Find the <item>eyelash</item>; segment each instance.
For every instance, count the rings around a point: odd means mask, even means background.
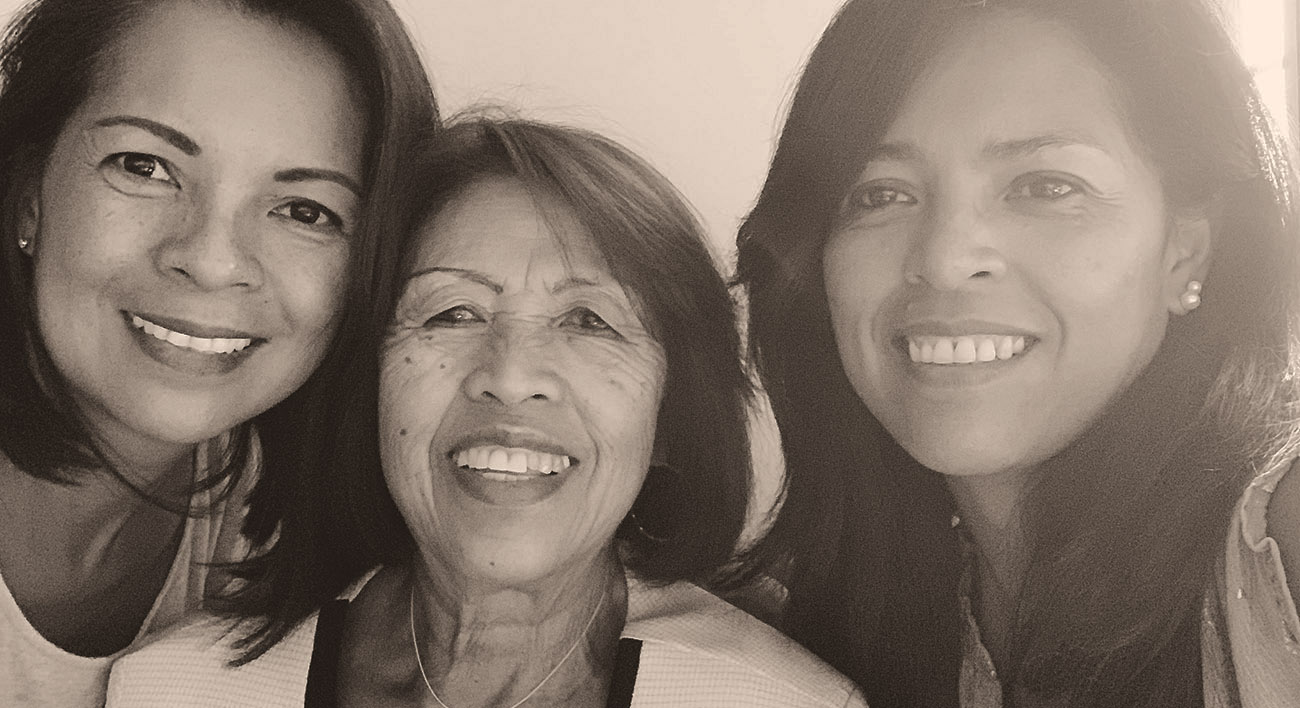
[[[305,199],[298,199],[272,209],[271,213],[281,217],[301,224],[306,227],[314,229],[340,231],[343,226],[342,219],[332,210],[314,201]],[[300,215],[303,208],[312,212],[310,222],[296,217],[296,212]],[[325,218],[325,223],[316,223],[321,217]]]
[[[1076,196],[1085,195],[1088,190],[1081,181],[1054,174],[1033,173],[1017,179],[1009,190],[1008,199],[1033,199],[1051,203],[1060,202]],[[877,212],[893,206],[915,204],[918,200],[910,194],[895,187],[874,184],[860,187],[854,190],[845,204],[848,210],[858,209],[868,212]],[[1034,192],[1041,188],[1046,188],[1048,193]]]
[[[586,307],[577,307],[565,314],[561,319],[561,324],[573,324],[586,331],[609,336],[622,337],[618,332],[594,311]]]
[[[594,311],[586,307],[577,307],[567,312],[558,319],[559,326],[572,326],[586,332],[602,336],[622,337],[620,333]],[[425,320],[422,326],[427,329],[432,328],[451,328],[486,322],[485,318],[466,305],[458,305],[442,311]]]
[[[176,182],[165,160],[157,156],[145,153],[131,152],[124,152],[111,155],[108,160],[116,169],[134,178],[146,181],[155,182],[176,186]],[[143,168],[141,173],[132,168],[132,164]],[[160,170],[165,179],[161,179],[157,176]],[[140,166],[141,162],[149,164]]]
[[[442,311],[425,320],[423,324],[423,328],[448,327],[456,327],[485,321],[481,316],[466,305],[458,305]]]
[[[1036,199],[1051,202],[1057,202],[1086,193],[1086,189],[1079,181],[1054,174],[1030,174],[1018,179],[1013,184],[1008,196],[1009,199]],[[1033,189],[1046,187],[1050,193],[1042,194],[1035,194]],[[1063,187],[1065,191],[1059,191]]]
[[[857,208],[872,212],[877,211],[893,206],[917,203],[916,198],[901,189],[882,185],[865,185],[853,191],[846,205],[850,208]],[[877,203],[875,199],[876,195],[889,197],[884,203]]]
[[[178,186],[171,169],[165,160],[152,154],[135,152],[123,152],[111,155],[106,161],[117,169],[131,178],[147,182],[153,182]],[[306,228],[328,231],[343,231],[343,220],[336,212],[315,201],[307,199],[297,199],[281,205],[271,210],[271,214],[301,224]]]

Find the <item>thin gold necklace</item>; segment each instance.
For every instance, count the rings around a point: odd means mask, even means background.
[[[599,613],[608,592],[607,587],[602,594],[593,612],[587,621],[583,630],[565,654],[546,676],[521,699],[508,708],[517,708],[536,694],[558,671],[571,656],[587,634]],[[412,644],[420,673],[430,694],[441,708],[451,708],[437,694],[432,687],[422,662],[415,627],[414,612],[415,582],[412,583],[408,607],[408,611]]]

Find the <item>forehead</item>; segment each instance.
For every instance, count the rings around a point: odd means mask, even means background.
[[[153,5],[124,27],[97,64],[92,90],[83,109],[123,111],[158,116],[202,134],[205,123],[230,125],[245,121],[261,133],[279,132],[321,140],[335,133],[334,126],[347,127],[350,142],[355,142],[355,130],[362,125],[361,96],[347,66],[322,38],[304,27],[239,10],[221,2],[200,2],[196,0],[171,0]],[[190,136],[202,142],[203,134]]]
[[[884,140],[928,144],[970,139],[995,141],[1051,132],[1085,140],[1116,139],[1127,143],[1129,131],[1121,111],[1117,90],[1100,61],[1084,46],[1074,32],[1061,24],[1006,10],[980,10],[978,15],[966,15],[959,27],[950,27],[908,92]]]
[[[503,271],[522,265],[548,265],[567,271],[608,272],[593,240],[571,208],[553,196],[528,189],[517,179],[501,177],[478,180],[461,191],[420,228],[410,267],[416,269],[438,265],[475,267],[492,271]]]

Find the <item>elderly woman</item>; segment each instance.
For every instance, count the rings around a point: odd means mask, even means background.
[[[331,564],[338,549],[303,544],[312,537],[287,524],[276,551],[288,566],[272,568],[261,597],[273,596],[235,669],[229,640],[213,645],[225,625],[211,619],[184,629],[118,664],[110,692],[110,705],[301,705],[305,704],[483,706],[862,706],[851,685],[787,639],[692,583],[720,580],[743,524],[750,481],[746,429],[747,380],[741,366],[731,301],[688,208],[660,175],[618,146],[590,133],[522,121],[476,119],[452,128],[411,195],[420,204],[404,254],[406,276],[383,344],[378,403],[382,476],[399,518],[356,468],[330,468],[304,495],[333,489],[324,519],[301,518],[301,523],[343,527],[382,567],[317,614],[301,611],[312,591],[289,566],[300,558]]]
[[[791,589],[784,626],[862,685],[872,706],[1285,707],[1300,705],[1300,474],[1292,468],[1300,445],[1300,278],[1293,175],[1244,65],[1209,5],[1200,0],[852,0],[823,36],[803,75],[762,195],[740,232],[740,276],[751,296],[751,340],[781,428],[788,467],[786,504],[760,552]]]

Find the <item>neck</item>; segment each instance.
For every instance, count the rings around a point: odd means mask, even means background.
[[[103,455],[119,474],[137,489],[167,500],[178,495],[182,501],[187,498],[194,467],[193,460],[196,444],[161,441],[128,428],[115,420],[88,412],[87,419],[97,444]]]
[[[1030,471],[1014,470],[984,475],[946,476],[945,481],[956,502],[963,527],[967,529],[980,549],[993,552],[1004,546],[1008,549],[1023,545],[1025,538],[1021,517],[1021,502],[1027,490]]]
[[[441,699],[451,706],[512,705],[541,685],[528,703],[578,705],[604,695],[612,670],[614,653],[626,616],[626,585],[622,569],[612,548],[578,571],[526,587],[450,586],[447,571],[430,572],[424,564],[415,575],[414,618],[420,654],[428,680]]]
[[[961,524],[974,546],[972,607],[981,632],[981,638],[995,665],[1004,674],[1017,614],[1020,595],[1028,568],[1028,540],[1021,511],[1021,503],[1028,487],[1029,471],[1011,471],[992,475],[947,477],[947,483],[960,511]]]
[[[151,516],[161,511],[165,516],[173,516],[143,498],[120,480],[102,469],[75,471],[70,485],[36,478],[17,468],[0,453],[0,504],[12,518],[27,518],[23,524],[51,540],[50,531],[55,537],[74,539],[73,545],[80,548],[93,547],[86,536],[103,537],[107,529],[117,529],[143,512]],[[172,462],[166,471],[151,475],[144,481],[131,470],[119,469],[139,490],[163,500],[177,500],[179,508],[183,508],[193,479],[193,465],[190,454]]]

